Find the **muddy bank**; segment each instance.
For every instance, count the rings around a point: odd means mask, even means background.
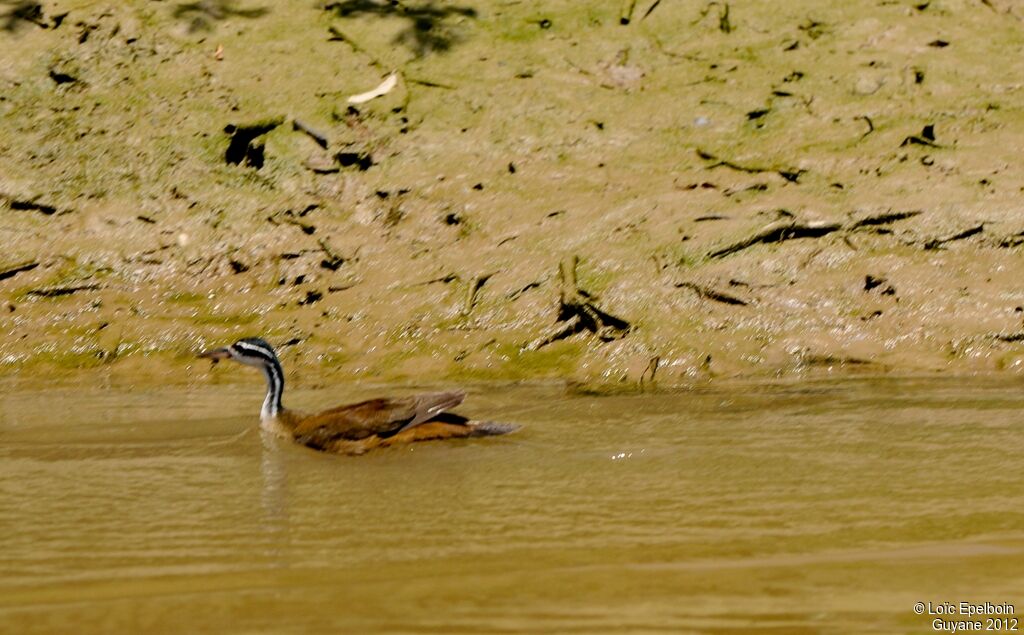
[[[1024,144],[1023,79],[1011,64],[1024,44],[1021,9],[1006,1],[859,2],[831,8],[815,3],[638,2],[583,8],[572,2],[529,3],[209,2],[192,3],[0,2],[0,369],[26,374],[105,366],[114,372],[168,375],[205,345],[259,333],[281,347],[285,363],[299,375],[418,381],[560,377],[590,383],[684,383],[709,377],[835,370],[964,372],[1024,369],[1024,218],[1019,150]],[[397,83],[386,95],[354,105],[348,97],[371,90],[396,70]]]

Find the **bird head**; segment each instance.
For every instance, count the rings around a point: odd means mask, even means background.
[[[228,346],[208,350],[198,355],[199,358],[209,359],[215,364],[221,360],[228,359],[247,365],[261,367],[270,365],[278,361],[274,350],[269,343],[260,338],[244,338]]]

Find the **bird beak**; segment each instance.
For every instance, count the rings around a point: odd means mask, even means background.
[[[220,347],[222,348],[211,349],[199,354],[198,358],[210,359],[214,365],[215,364],[222,359],[230,359],[232,356],[227,347]]]

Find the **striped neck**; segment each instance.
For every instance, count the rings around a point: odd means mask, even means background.
[[[271,345],[261,338],[245,338],[234,343],[228,349],[233,359],[243,364],[260,368],[265,376],[267,384],[267,393],[261,411],[261,418],[264,422],[276,419],[284,409],[281,402],[284,386],[284,376],[281,366]]]
[[[262,367],[267,383],[267,393],[261,411],[261,420],[267,420],[276,418],[284,408],[282,404],[282,398],[284,387],[284,377],[282,369],[280,365],[276,359],[266,360]]]

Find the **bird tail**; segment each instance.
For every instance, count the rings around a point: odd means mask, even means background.
[[[521,426],[516,424],[486,421],[471,421],[466,424],[472,428],[472,432],[470,436],[476,437],[481,436],[489,436],[507,434],[519,430]]]
[[[417,426],[446,414],[447,410],[460,404],[465,399],[465,393],[460,391],[443,392],[422,394],[416,397],[415,414],[411,420],[395,433],[401,432]]]

